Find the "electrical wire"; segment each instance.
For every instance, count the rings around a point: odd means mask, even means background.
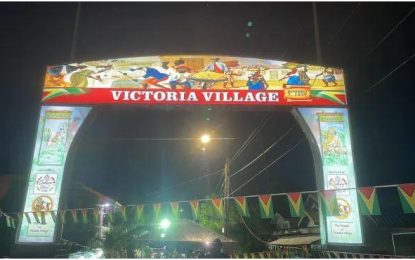
[[[396,67],[390,72],[385,76],[375,83],[370,87],[365,91],[368,92],[369,92],[377,86],[391,75],[398,70],[407,63],[415,57],[415,54],[412,54],[412,55]]]
[[[196,181],[198,181],[207,177],[214,175],[219,174],[223,172],[223,169],[220,169],[220,170],[197,177],[174,185],[172,185],[168,187],[159,189],[159,190],[148,193],[147,192],[147,197],[148,195],[159,194],[163,191],[175,188],[175,187],[190,183]]]
[[[343,28],[348,22],[354,14],[356,10],[360,7],[361,3],[358,3],[348,16],[338,28],[334,34],[327,43],[329,45],[331,44],[338,35]]]
[[[375,46],[375,47],[371,49],[372,50],[368,52],[367,56],[370,56],[378,47],[382,45],[385,40],[402,24],[415,10],[415,7],[414,7],[390,30]]]
[[[267,242],[259,238],[249,227],[246,223],[243,217],[239,211],[239,210],[237,211],[239,215],[241,220],[242,220],[242,222],[249,233],[256,239],[262,243],[266,244]],[[233,190],[230,187],[231,191]]]
[[[272,115],[270,112],[258,125],[250,135],[244,142],[241,146],[235,153],[231,159],[230,162],[232,162],[238,158],[240,154],[244,151],[249,144],[256,136],[259,132],[265,125],[271,117]]]
[[[262,156],[266,153],[273,147],[277,144],[286,136],[291,132],[292,128],[291,127],[288,131],[275,142],[270,146],[266,149],[254,159],[243,167],[231,175],[230,174],[230,178],[236,175],[244,170],[251,165]]]
[[[227,196],[224,198],[228,198],[236,192],[242,188],[258,176],[275,163],[277,162],[286,155],[294,149],[301,143],[305,140],[303,139],[298,142],[292,147],[265,167],[260,171],[241,185]]]

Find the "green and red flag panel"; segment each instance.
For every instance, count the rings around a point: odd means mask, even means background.
[[[296,193],[287,193],[288,203],[289,203],[290,213],[291,217],[303,217],[305,216],[303,199],[302,196],[302,194],[298,192],[294,192]]]
[[[199,209],[199,201],[197,200],[193,200],[189,201],[190,206],[192,211],[193,217],[196,221],[198,219]]]
[[[250,216],[247,203],[247,200],[245,196],[237,196],[239,197],[234,197],[234,201],[241,216],[245,217],[249,217]]]
[[[375,187],[360,187],[362,188],[358,188],[358,199],[359,207],[361,215],[381,215],[379,204]]]
[[[99,223],[100,217],[100,209],[98,208],[94,208],[93,211],[94,222],[97,224]]]
[[[127,216],[126,207],[124,206],[120,206],[119,209],[120,214],[123,221],[126,221],[127,220]]]
[[[214,198],[216,199],[212,199],[211,201],[213,205],[220,217],[224,217],[224,213],[223,200],[222,198]]]
[[[175,219],[178,219],[179,217],[179,202],[170,202],[170,206],[172,214]]]
[[[258,198],[259,199],[260,211],[261,218],[266,219],[272,218],[274,217],[274,213],[272,200],[272,196],[270,195],[259,195]]]
[[[153,205],[154,213],[154,217],[156,221],[160,218],[161,210],[161,203],[154,203]]]
[[[319,192],[321,200],[323,210],[323,214],[327,216],[339,216],[340,214],[338,205],[337,201],[336,192],[335,190],[325,190]]]
[[[138,220],[138,223],[141,219],[143,215],[144,210],[144,206],[142,203],[141,205],[137,205],[135,208],[135,216],[137,222]]]
[[[404,213],[415,213],[415,183],[410,183],[406,184],[399,184],[398,187],[399,195],[401,203]]]
[[[70,212],[72,217],[73,223],[78,223],[78,221],[77,210],[75,209],[71,209]]]

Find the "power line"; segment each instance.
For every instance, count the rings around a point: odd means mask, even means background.
[[[292,128],[290,128],[287,132],[276,141],[270,146],[266,149],[254,159],[243,167],[231,175],[230,174],[230,178],[241,172],[251,165],[262,156],[266,153],[274,146],[277,144],[286,136],[291,132]]]
[[[252,236],[259,241],[265,244],[267,243],[267,242],[261,239],[249,228],[240,212],[238,211],[240,210],[237,211],[239,215],[241,220],[245,227]],[[230,187],[231,191],[233,190]]]
[[[149,195],[155,194],[159,194],[163,191],[175,188],[175,187],[190,183],[196,181],[198,181],[207,177],[214,175],[219,174],[223,172],[223,169],[220,169],[220,170],[197,177],[174,185],[172,185],[168,187],[159,189],[159,190],[148,193],[146,194]]]
[[[360,7],[361,3],[358,3],[348,16],[338,28],[334,34],[327,43],[329,45],[331,44],[338,35],[343,28],[348,22],[354,14],[356,10]]]
[[[411,56],[396,67],[390,72],[385,76],[375,83],[370,87],[365,91],[368,92],[369,92],[386,79],[391,75],[398,70],[408,62],[414,58],[415,56],[415,54],[412,54]]]
[[[366,55],[369,56],[382,44],[405,20],[415,11],[415,7],[414,7],[390,30],[375,46],[375,47]]]
[[[235,153],[231,159],[230,161],[232,162],[233,161],[244,151],[249,144],[255,137],[259,132],[265,125],[271,117],[272,114],[270,112],[267,117],[262,120],[250,135],[245,141],[242,145]]]
[[[241,185],[227,196],[226,198],[227,198],[232,195],[237,191],[246,185],[251,181],[258,176],[267,169],[275,163],[277,162],[286,155],[299,145],[301,143],[305,140],[303,139],[298,142],[292,147],[265,167],[260,171]]]

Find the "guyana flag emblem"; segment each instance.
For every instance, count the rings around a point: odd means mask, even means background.
[[[291,217],[303,217],[305,216],[303,199],[302,198],[302,194],[298,192],[294,193],[287,193],[288,203],[289,203],[290,213]]]
[[[323,190],[325,191],[320,191],[321,205],[322,205],[323,213],[326,216],[339,216],[340,214],[338,205],[337,201],[336,192],[335,190]]]
[[[161,211],[161,203],[154,203],[153,206],[154,212],[154,216],[156,222],[159,219]]]
[[[411,183],[407,184],[399,184],[398,187],[399,195],[401,203],[404,213],[415,213],[415,183]]]
[[[234,197],[234,201],[241,216],[245,217],[249,217],[250,216],[247,203],[246,197],[242,196],[237,196],[239,197]]]
[[[274,217],[274,212],[273,208],[272,199],[271,195],[259,195],[258,200],[259,198],[260,212],[261,218],[265,219],[269,219]]]
[[[224,217],[224,213],[223,200],[220,198],[216,198],[211,200],[213,205],[220,216],[220,217]]]
[[[170,202],[170,205],[173,217],[176,219],[180,218],[179,217],[179,203],[177,202]]]
[[[358,197],[359,207],[361,215],[381,215],[379,204],[377,196],[375,187],[360,187],[362,188],[358,188]]]
[[[197,220],[198,219],[199,207],[199,201],[197,200],[191,200],[193,201],[189,201],[189,202],[192,212],[194,220]]]

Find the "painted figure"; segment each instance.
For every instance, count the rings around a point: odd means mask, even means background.
[[[300,74],[297,68],[292,68],[290,72],[287,73],[285,77],[284,77],[279,80],[287,79],[286,85],[290,85],[299,86],[306,85],[304,81],[301,79]]]
[[[164,86],[158,83],[168,80],[173,71],[171,69],[168,65],[169,63],[168,61],[164,61],[160,67],[156,67],[152,68],[153,67],[147,67],[143,69],[145,69],[145,73],[143,77],[144,79],[142,83],[141,83],[144,88],[146,88],[150,85],[164,88]]]
[[[174,65],[175,73],[171,76],[169,84],[172,89],[176,89],[177,86],[179,86],[190,89],[193,85],[193,81],[192,83],[188,78],[190,74],[191,69],[190,68],[186,66],[184,60],[180,59],[174,62]]]
[[[252,91],[259,90],[264,90],[268,88],[268,84],[265,80],[263,76],[259,70],[250,76],[247,82],[248,89]]]
[[[329,83],[333,83],[335,87],[336,86],[338,85],[336,81],[335,75],[334,74],[334,70],[330,68],[327,68],[321,73],[316,76],[316,77],[322,75],[323,75],[323,79],[322,80],[326,87],[330,86],[329,85]]]

